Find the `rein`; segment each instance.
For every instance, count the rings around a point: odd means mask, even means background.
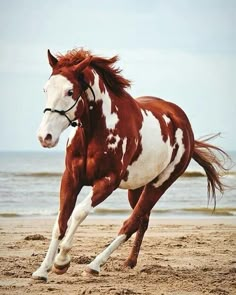
[[[89,88],[92,93],[94,99],[94,103],[96,98],[95,95],[95,94],[92,88],[88,83],[83,80],[81,80],[81,84],[85,86],[86,88],[80,92],[79,96],[78,97],[72,106],[70,107],[66,110],[60,110],[49,108],[45,108],[43,112],[44,113],[48,111],[54,113],[58,113],[58,114],[66,117],[69,122],[69,126],[76,127],[83,127],[82,122],[76,122],[77,118],[75,118],[72,120],[68,117],[67,113],[72,109],[75,107],[83,92],[84,92]],[[91,110],[93,109],[93,105],[92,105],[88,108]]]

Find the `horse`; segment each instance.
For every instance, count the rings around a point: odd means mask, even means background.
[[[128,199],[132,209],[130,217],[125,220],[113,242],[86,267],[85,273],[89,275],[99,275],[102,266],[106,263],[112,253],[136,232],[134,243],[130,253],[123,265],[131,268],[135,267],[144,235],[148,227],[151,210],[167,189],[181,176],[188,166],[191,159],[195,160],[205,171],[207,178],[208,196],[216,200],[216,189],[223,194],[225,187],[220,176],[225,169],[220,156],[228,155],[220,148],[208,143],[208,140],[195,140],[191,125],[184,111],[174,103],[155,97],[147,96],[134,99],[126,90],[131,86],[131,82],[123,77],[120,69],[116,64],[118,56],[107,58],[92,54],[89,50],[81,49],[71,49],[65,54],[53,55],[48,49],[48,61],[52,69],[52,73],[44,88],[46,96],[46,106],[38,132],[38,138],[43,148],[53,148],[58,142],[61,133],[70,126],[74,127],[67,141],[64,172],[62,176],[60,190],[60,204],[57,217],[53,228],[51,241],[46,255],[41,265],[32,275],[34,279],[47,281],[49,270],[59,274],[65,273],[69,267],[71,259],[69,253],[72,247],[74,234],[91,210],[102,202],[115,190],[119,188],[128,190]],[[91,190],[81,203],[76,204],[77,197],[83,186],[91,186]]]

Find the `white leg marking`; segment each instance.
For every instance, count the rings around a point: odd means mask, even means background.
[[[123,235],[119,235],[109,246],[92,261],[88,266],[89,268],[98,272],[100,272],[100,267],[107,262],[108,259],[113,252],[126,240],[126,236],[124,233]]]
[[[159,176],[159,178],[157,182],[152,185],[155,187],[160,187],[170,176],[173,171],[174,171],[175,167],[180,161],[184,153],[185,149],[184,145],[182,141],[183,137],[183,132],[182,130],[178,128],[176,131],[175,137],[176,139],[176,144],[180,145],[179,146],[177,153],[174,159],[167,167]]]
[[[91,200],[93,193],[92,191],[82,202],[75,207],[73,211],[71,216],[66,234],[61,244],[60,251],[60,253],[56,256],[55,261],[56,264],[62,266],[68,264],[70,261],[70,257],[68,254],[72,246],[73,238],[76,231],[78,227],[87,216],[91,210],[92,208],[91,204]]]
[[[48,272],[49,272],[53,264],[55,257],[57,253],[58,248],[60,241],[59,239],[58,241],[59,233],[58,221],[59,213],[54,226],[52,234],[52,237],[46,256],[41,265],[32,275],[32,276],[34,279],[38,279],[47,280],[48,276]]]

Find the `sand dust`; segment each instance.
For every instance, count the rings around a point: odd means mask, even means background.
[[[122,266],[127,257],[132,245],[133,238],[120,247],[111,257],[107,264],[103,266],[100,276],[86,277],[82,276],[85,266],[107,245],[111,242],[118,232],[121,221],[90,220],[80,227],[76,235],[73,248],[71,252],[72,258],[71,265],[67,273],[61,276],[50,273],[48,283],[38,282],[31,279],[32,272],[36,270],[45,255],[49,242],[53,220],[12,218],[1,218],[0,226],[0,294],[29,294],[33,295],[52,294],[105,294],[109,295],[138,294],[183,295],[188,294],[195,295],[206,294],[221,295],[236,294],[236,219],[231,219],[183,220],[156,220],[152,221],[143,243],[137,267],[133,269],[127,269]]]

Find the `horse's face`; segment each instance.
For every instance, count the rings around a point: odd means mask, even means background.
[[[49,62],[53,69],[53,73],[47,82],[44,88],[44,91],[46,95],[46,107],[44,111],[44,115],[38,131],[38,138],[42,146],[49,148],[56,146],[59,140],[61,134],[69,125],[73,125],[73,121],[77,119],[78,113],[83,113],[84,104],[82,98],[80,97],[82,90],[78,82],[78,73],[83,71],[89,63],[89,59],[86,64],[83,60],[78,66],[64,69],[58,68],[56,67],[58,60],[48,52]]]
[[[72,106],[75,102],[72,97],[73,93],[73,84],[65,77],[59,74],[57,75],[52,75],[45,85],[44,90],[46,97],[46,109],[51,109],[51,111],[45,111],[43,118],[38,131],[38,137],[43,147],[47,147],[49,148],[53,147],[58,143],[60,135],[68,126],[68,119],[64,116],[63,116],[53,110],[66,110]],[[66,114],[72,121],[75,117],[75,107]]]

